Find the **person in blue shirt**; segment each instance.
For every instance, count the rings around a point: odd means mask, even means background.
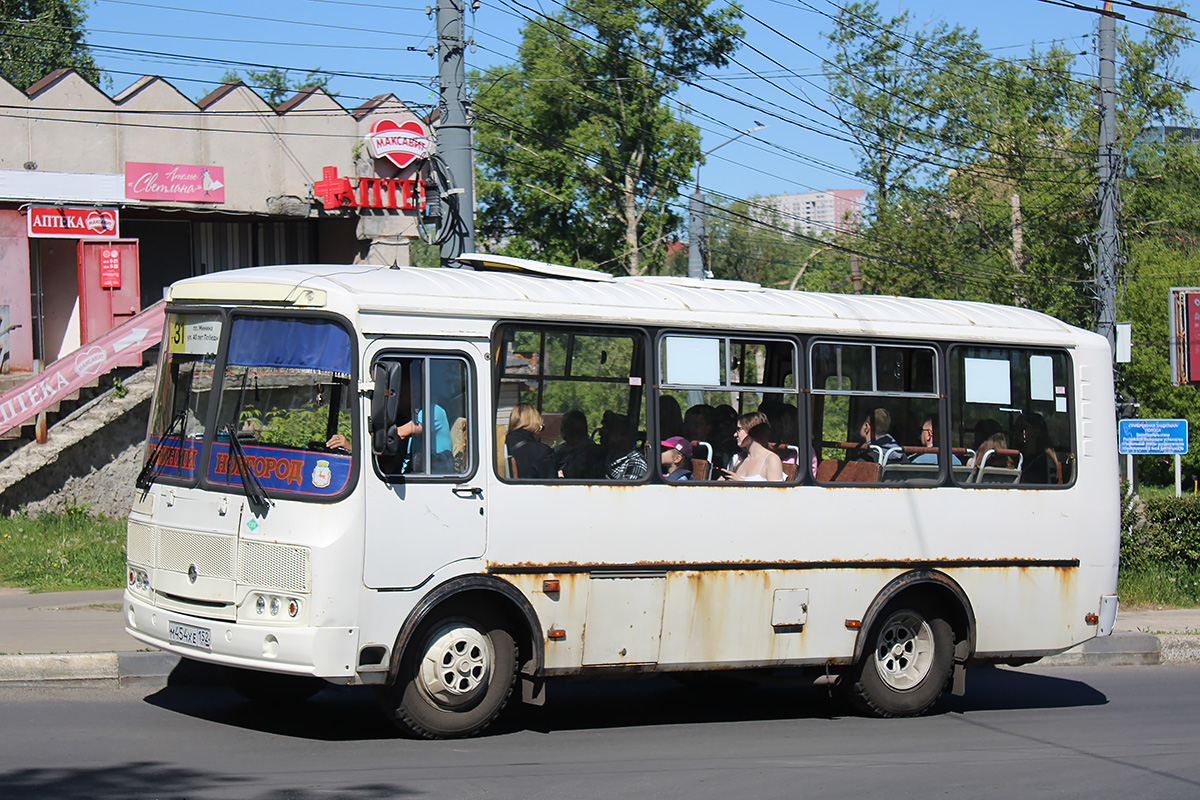
[[[934,414],[927,417],[923,422],[920,434],[921,446],[927,448],[936,448],[936,437],[938,429],[938,415]],[[938,464],[938,453],[934,451],[920,453],[910,459],[910,463],[917,464]],[[950,455],[951,463],[956,464],[962,463],[956,456]]]

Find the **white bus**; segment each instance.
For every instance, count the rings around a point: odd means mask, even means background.
[[[465,255],[473,270],[311,266],[244,269],[185,280],[172,286],[143,472],[128,528],[127,631],[145,644],[230,668],[236,688],[251,696],[304,696],[325,682],[374,685],[400,729],[424,737],[471,736],[495,718],[515,690],[525,702],[542,703],[546,678],[807,668],[836,680],[859,710],[884,717],[922,714],[948,689],[961,691],[968,662],[1024,663],[1110,633],[1116,614],[1119,501],[1111,356],[1105,339],[1033,311],[974,303],[777,291],[749,283],[609,275],[499,256]]]

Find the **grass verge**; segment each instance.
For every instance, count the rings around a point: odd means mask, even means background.
[[[1134,570],[1121,569],[1118,576],[1118,591],[1122,608],[1132,610],[1143,608],[1172,607],[1200,607],[1200,570],[1191,571],[1181,568],[1172,568],[1156,565],[1150,565]]]
[[[19,515],[0,519],[0,585],[27,588],[33,592],[65,591],[118,588],[125,586],[126,521],[91,517],[84,513],[69,512],[61,515],[43,515],[35,518]]]

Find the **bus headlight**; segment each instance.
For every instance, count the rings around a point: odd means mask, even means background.
[[[272,597],[270,603],[270,611],[272,616],[277,616],[281,609],[281,601],[279,597]]]
[[[255,604],[255,609],[258,614],[263,614],[266,609],[266,598],[262,595],[256,595]]]

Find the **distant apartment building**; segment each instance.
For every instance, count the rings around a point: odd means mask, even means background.
[[[795,231],[806,235],[819,237],[829,234],[853,231],[857,227],[866,192],[860,189],[831,190],[770,196],[762,199],[763,204],[775,208],[782,217],[781,222]]]

